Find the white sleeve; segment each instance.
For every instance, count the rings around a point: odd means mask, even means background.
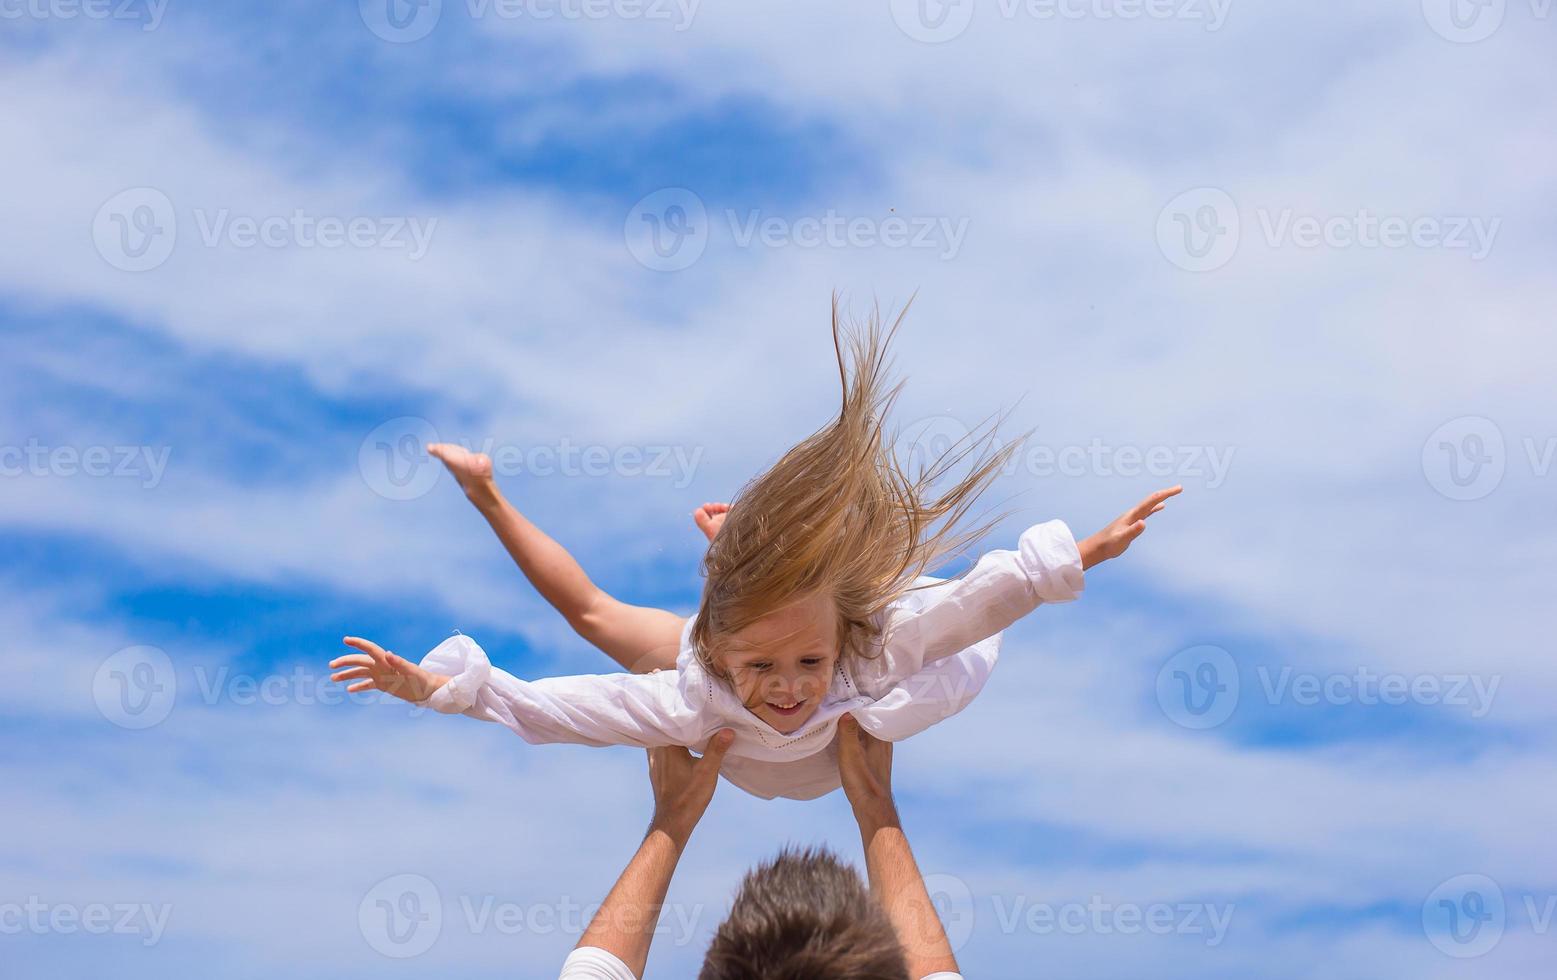
[[[612,953],[596,947],[581,947],[573,950],[564,962],[559,980],[638,980],[627,965]],[[954,976],[937,974],[935,978],[925,978],[931,980]]]
[[[506,726],[530,743],[571,743],[597,746],[624,745],[643,747],[696,743],[703,734],[695,708],[686,704],[678,688],[676,671],[662,671],[646,674],[581,675],[525,681],[491,665],[483,650],[471,638],[456,634],[443,642],[420,661],[423,668],[452,677],[450,681],[419,705],[444,713],[460,713]]]
[[[879,682],[894,682],[919,672],[924,666],[962,650],[1000,632],[1042,604],[1069,601],[1079,596],[1085,584],[1079,550],[1067,525],[1059,519],[1030,526],[1020,537],[1017,549],[986,552],[965,575],[916,592],[888,608],[883,625],[883,647],[879,656],[863,665]]]

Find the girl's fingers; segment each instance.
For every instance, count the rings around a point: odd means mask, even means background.
[[[1157,491],[1147,497],[1127,515],[1130,520],[1137,520],[1163,508],[1165,500],[1182,492],[1182,484],[1174,487]]]
[[[372,658],[364,654],[343,655],[333,660],[328,664],[331,670],[346,666],[360,666],[365,667],[372,666],[374,662]]]
[[[363,677],[371,676],[371,672],[369,668],[365,666],[358,666],[345,670],[341,671],[332,675],[330,680],[337,682]]]
[[[354,693],[365,690],[375,689],[377,686],[377,682],[370,678],[349,685],[346,689],[347,693]]]
[[[363,651],[373,657],[382,658],[386,652],[377,644],[363,638],[349,636],[344,638],[343,642],[347,645]]]

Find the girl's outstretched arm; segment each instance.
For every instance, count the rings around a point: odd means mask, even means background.
[[[533,524],[504,498],[493,479],[491,461],[485,454],[473,453],[455,444],[441,443],[427,446],[429,453],[444,462],[530,583],[561,614],[578,634],[608,655],[625,670],[637,673],[674,668],[684,618],[662,609],[632,605],[615,599],[595,585],[568,551]]]
[[[1102,530],[1078,543],[1062,520],[1033,525],[1022,534],[1017,550],[989,551],[964,575],[918,591],[915,598],[889,608],[884,621],[883,654],[862,664],[862,678],[874,687],[888,686],[1001,631],[1045,602],[1064,602],[1078,597],[1084,585],[1083,570],[1121,554],[1144,531],[1146,518],[1164,509],[1166,499],[1182,491],[1178,486],[1154,492]]]
[[[625,673],[555,677],[526,681],[491,665],[482,648],[467,636],[456,635],[444,641],[417,664],[390,653],[369,640],[348,636],[345,642],[360,652],[337,658],[330,666],[341,669],[331,679],[350,683],[347,691],[383,690],[416,705],[444,713],[462,713],[481,720],[502,724],[529,742],[649,747],[669,745],[701,746],[712,730],[699,705],[690,703],[680,690],[676,671],[637,675]]]

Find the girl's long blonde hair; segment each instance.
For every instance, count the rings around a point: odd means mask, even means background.
[[[830,595],[836,603],[840,657],[870,656],[881,631],[873,616],[914,587],[913,580],[979,538],[1006,515],[998,515],[969,530],[954,530],[1021,443],[1020,439],[983,458],[995,435],[995,424],[981,437],[977,426],[927,465],[907,473],[883,433],[884,421],[902,388],[902,381],[889,385],[888,347],[907,311],[907,304],[885,332],[877,307],[863,326],[842,327],[837,294],[832,300],[832,328],[843,398],[837,418],[786,452],[775,464],[741,489],[699,567],[706,580],[691,639],[700,661],[717,676],[727,676],[715,655],[725,638],[779,609],[815,593]],[[974,469],[943,492],[932,492],[932,486],[977,449]]]

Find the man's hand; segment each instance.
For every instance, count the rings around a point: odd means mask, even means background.
[[[1083,569],[1092,567],[1103,561],[1120,556],[1145,529],[1147,517],[1164,509],[1166,500],[1182,492],[1182,484],[1154,492],[1133,508],[1098,532],[1079,543],[1078,548],[1082,558]]]
[[[330,678],[336,682],[355,681],[346,687],[348,693],[377,689],[413,703],[424,701],[451,679],[445,675],[435,674],[380,647],[371,641],[356,637],[344,637],[345,644],[363,652],[343,656],[331,661],[329,666],[333,670],[340,669]]]
[[[650,830],[662,830],[680,847],[684,847],[711,800],[725,753],[734,738],[734,731],[727,729],[717,733],[711,738],[703,755],[695,759],[686,748],[677,745],[647,749],[650,779],[655,799],[655,810]]]
[[[898,820],[891,789],[892,743],[877,739],[861,729],[852,715],[844,715],[839,721],[837,738],[840,775],[843,787],[864,837],[868,838],[874,831],[887,826],[897,826]]]

